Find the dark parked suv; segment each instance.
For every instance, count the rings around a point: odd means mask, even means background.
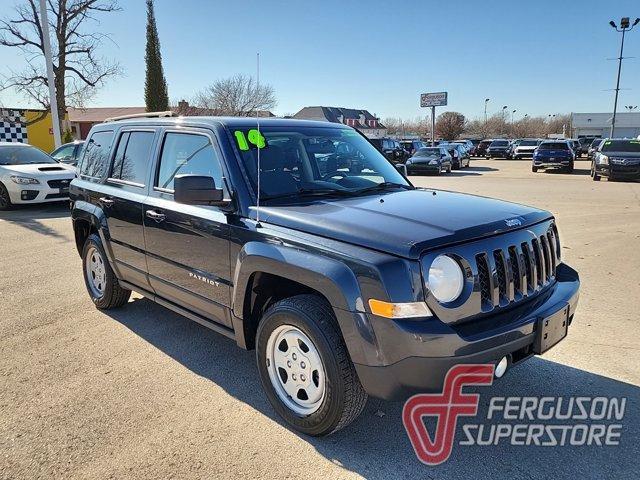
[[[394,163],[403,163],[409,156],[409,152],[405,150],[397,140],[386,138],[381,138],[379,139],[370,139],[369,141],[389,160]]]
[[[357,131],[342,124],[285,119],[256,119],[242,118],[183,117],[122,119],[93,126],[71,188],[73,226],[87,290],[96,307],[103,309],[125,306],[132,290],[236,341],[239,347],[256,350],[257,368],[264,391],[277,413],[297,430],[312,435],[325,435],[346,426],[360,414],[369,395],[387,399],[402,399],[413,393],[441,389],[446,371],[458,363],[494,363],[497,378],[510,366],[552,347],[566,336],[578,303],[579,275],[560,259],[561,248],[555,220],[549,212],[503,201],[445,191],[416,188]]]
[[[593,180],[598,181],[603,176],[611,180],[640,180],[640,139],[636,140],[632,139],[604,139],[594,153],[591,168],[591,176]]]

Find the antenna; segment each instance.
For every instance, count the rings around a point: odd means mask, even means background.
[[[258,145],[257,152],[257,198],[256,215],[256,219],[257,227],[261,226],[260,225],[260,192],[261,188],[260,183],[261,172],[260,159],[260,148]],[[257,72],[256,89],[255,93],[256,97],[259,95],[260,81],[260,55],[258,51],[257,55],[256,74]],[[259,118],[259,111],[256,105],[256,119],[258,135],[258,138],[262,138],[261,137]]]

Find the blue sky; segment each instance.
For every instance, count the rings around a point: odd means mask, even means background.
[[[448,90],[450,107],[472,118],[483,116],[484,98],[490,98],[489,114],[506,105],[517,110],[516,116],[611,110],[615,79],[617,63],[606,58],[618,57],[620,37],[608,24],[608,20],[640,16],[639,0],[537,1],[347,1],[254,1],[156,0],[156,13],[166,75],[171,99],[191,98],[194,93],[219,78],[239,73],[254,74],[256,51],[261,53],[261,79],[274,86],[279,103],[275,113],[294,113],[306,105],[326,105],[368,109],[378,115],[410,118],[428,113],[419,107],[419,92]],[[121,12],[102,16],[97,30],[110,33],[114,43],[106,42],[101,53],[120,62],[125,75],[111,80],[87,106],[131,106],[143,104],[145,16],[144,0],[120,0]],[[624,61],[622,82],[619,105],[640,105],[640,25],[626,36],[625,56],[637,57]],[[22,59],[20,52],[0,47],[4,65],[19,70]],[[0,93],[0,102],[7,106],[25,104],[14,93]]]

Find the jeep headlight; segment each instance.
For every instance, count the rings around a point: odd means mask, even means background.
[[[34,184],[38,184],[40,183],[37,179],[29,177],[17,176],[11,176],[10,178],[14,183],[23,185]]]
[[[609,159],[608,156],[604,155],[600,155],[598,159],[598,163],[603,164],[608,164]]]
[[[429,268],[427,288],[439,302],[444,303],[452,302],[458,298],[462,292],[464,285],[464,277],[463,272],[457,261],[446,255],[439,255],[434,260]]]

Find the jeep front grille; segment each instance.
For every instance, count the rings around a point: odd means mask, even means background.
[[[461,301],[445,306],[441,305],[432,297],[426,297],[430,307],[444,321],[453,322],[513,305],[534,296],[555,282],[560,248],[557,231],[553,221],[547,221],[527,228],[517,230],[486,239],[452,247],[443,251],[431,252],[423,257],[424,268],[428,268],[432,259],[443,253],[457,257],[467,273],[467,283],[472,282],[473,288],[461,297]]]

